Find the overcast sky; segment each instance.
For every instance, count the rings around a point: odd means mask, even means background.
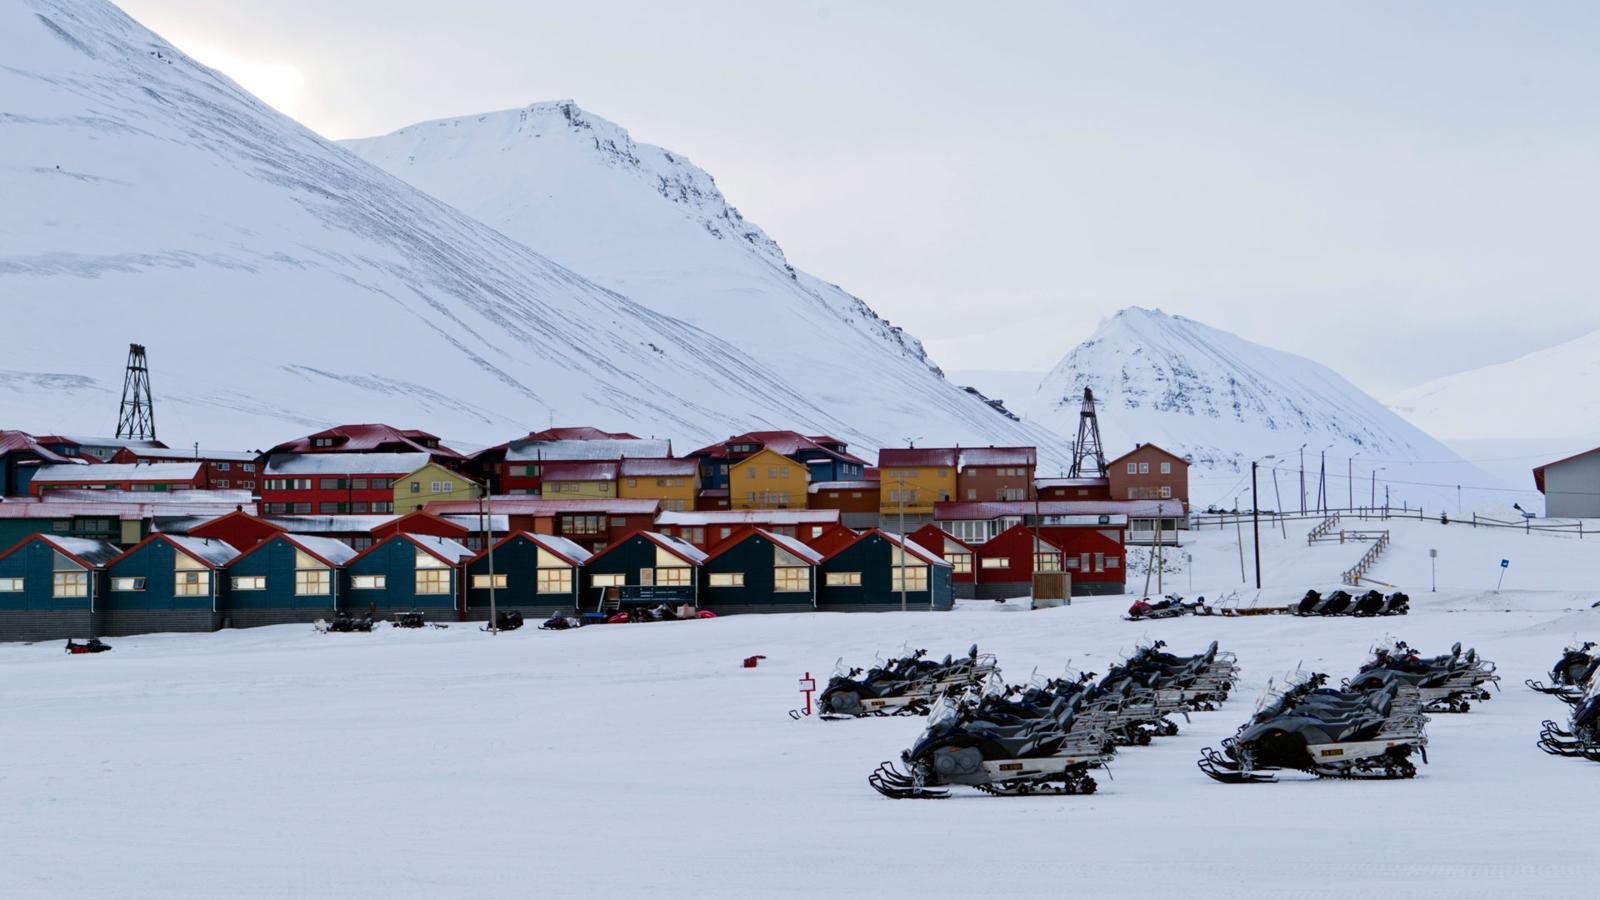
[[[124,0],[133,16],[327,137],[370,136],[424,120],[567,98],[708,169],[736,207],[775,237],[798,267],[840,284],[918,336],[946,369],[1047,368],[1118,307],[1157,306],[1329,364],[1380,396],[1429,377],[1500,361],[1600,326],[1594,218],[1600,206],[1600,4],[946,3],[912,0],[541,3],[518,0]]]

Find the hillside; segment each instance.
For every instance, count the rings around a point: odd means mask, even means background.
[[[691,444],[754,428],[787,427],[833,434],[867,450],[910,433],[971,442],[1013,442],[1028,434],[978,400],[941,380],[914,342],[859,310],[860,329],[875,336],[853,352],[893,360],[880,372],[870,366],[830,378],[820,366],[800,379],[791,368],[600,284],[320,139],[99,0],[25,0],[0,7],[0,95],[7,99],[0,127],[0,301],[12,315],[0,381],[9,391],[3,412],[9,425],[39,432],[98,433],[112,429],[126,344],[136,340],[150,347],[159,432],[167,439],[249,447],[336,421],[386,421],[427,428],[456,443],[489,443],[555,420],[671,436]],[[787,336],[799,356],[838,342],[838,333],[786,320]]]

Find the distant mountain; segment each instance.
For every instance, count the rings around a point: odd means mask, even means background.
[[[1327,448],[1329,492],[1333,505],[1344,506],[1353,494],[1358,505],[1368,502],[1375,490],[1371,477],[1374,467],[1386,468],[1377,478],[1390,486],[1393,501],[1427,499],[1431,507],[1455,492],[1431,485],[1483,485],[1488,477],[1328,368],[1298,356],[1274,350],[1180,316],[1129,307],[1103,323],[1093,336],[1074,349],[1046,376],[1026,414],[1029,420],[1075,437],[1084,387],[1092,387],[1100,405],[1098,417],[1109,457],[1118,455],[1139,442],[1151,442],[1193,460],[1192,494],[1197,504],[1227,503],[1247,488],[1250,459],[1276,456],[1262,466],[1278,466],[1284,508],[1298,508],[1300,447],[1305,445],[1310,493],[1314,502],[1316,469],[1321,451]],[[1353,490],[1346,477],[1352,468],[1356,474]],[[1262,505],[1277,502],[1270,493]]]
[[[0,303],[8,314],[0,366],[4,426],[40,432],[99,433],[113,428],[125,346],[137,340],[150,348],[158,430],[167,440],[253,448],[336,421],[383,421],[435,431],[453,444],[490,443],[556,421],[674,437],[687,446],[754,429],[789,428],[834,435],[868,450],[910,434],[967,442],[1017,442],[1035,435],[941,378],[916,343],[849,296],[785,269],[776,246],[729,208],[717,214],[708,177],[652,170],[654,196],[665,208],[690,210],[709,239],[740,247],[746,258],[693,285],[722,316],[747,319],[751,340],[729,340],[624,292],[649,285],[600,284],[311,133],[99,0],[15,0],[0,5]],[[597,195],[585,220],[564,200],[551,214],[602,243],[619,223],[606,195]],[[759,263],[770,281],[801,286],[792,311],[742,292]],[[591,125],[581,128],[595,153],[619,167],[641,151]],[[690,248],[683,241],[655,248],[630,241],[626,250],[664,264]],[[753,340],[764,321],[789,349]],[[586,117],[574,110],[549,113],[576,130]]]
[[[673,151],[634,141],[625,129],[565,99],[502,111],[422,123],[382,136],[341,142],[350,151],[519,241],[561,261],[590,280],[662,313],[695,325],[750,354],[817,403],[859,428],[866,444],[919,438],[946,443],[1038,443],[1052,438],[1009,423],[943,377],[918,340],[880,317],[861,299],[791,266],[778,244],[727,201],[710,175]]]
[[[1600,330],[1582,337],[1502,363],[1443,377],[1408,390],[1390,399],[1389,406],[1413,423],[1447,440],[1455,439],[1567,441],[1591,447],[1600,443],[1600,396],[1592,387],[1600,378]]]

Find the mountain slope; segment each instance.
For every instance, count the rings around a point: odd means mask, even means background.
[[[1444,439],[1545,439],[1576,442],[1590,447],[1600,439],[1600,397],[1588,387],[1600,379],[1600,330],[1507,362],[1440,378],[1408,390],[1390,399],[1390,407],[1409,420]]]
[[[1432,506],[1446,496],[1454,504],[1454,491],[1411,483],[1483,485],[1488,479],[1437,441],[1403,420],[1331,370],[1303,358],[1255,344],[1192,320],[1132,307],[1119,312],[1070,353],[1046,376],[1027,414],[1032,421],[1075,436],[1083,387],[1092,387],[1099,402],[1099,420],[1108,456],[1120,455],[1137,442],[1153,442],[1173,452],[1193,457],[1192,498],[1200,506],[1215,502],[1231,505],[1236,492],[1248,490],[1249,461],[1272,454],[1281,473],[1284,508],[1298,508],[1299,447],[1306,445],[1310,502],[1315,503],[1317,455],[1327,447],[1330,505],[1366,504],[1374,493],[1371,475],[1375,466],[1386,469],[1377,479],[1390,485],[1393,501],[1427,499]],[[1262,506],[1277,505],[1270,493]]]
[[[1004,438],[988,423],[981,432],[924,418],[922,412],[949,406],[955,390],[927,358],[919,341],[880,318],[861,299],[790,266],[780,247],[727,201],[711,176],[671,150],[635,142],[624,129],[566,100],[492,113],[421,123],[384,136],[342,142],[349,150],[516,239],[558,259],[595,282],[712,333],[746,351],[795,384],[803,384],[825,407],[852,408],[865,390],[912,413],[881,422],[881,431],[896,440],[920,435],[937,442],[1041,441],[1049,439],[1015,428]],[[961,391],[962,408],[974,398]]]
[[[0,197],[0,301],[11,316],[0,381],[9,391],[0,410],[13,426],[37,431],[102,432],[112,427],[126,343],[149,345],[162,437],[254,447],[328,422],[386,420],[423,427],[462,443],[488,443],[556,419],[698,441],[765,426],[827,432],[871,448],[914,421],[954,438],[1010,440],[1021,431],[988,407],[928,373],[929,387],[912,397],[859,386],[841,403],[813,383],[795,381],[733,344],[606,289],[330,144],[266,106],[99,0],[24,0],[0,5]]]

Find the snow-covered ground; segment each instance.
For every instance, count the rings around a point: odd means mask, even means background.
[[[1600,803],[1600,765],[1545,756],[1532,745],[1541,719],[1564,716],[1564,705],[1520,686],[1543,673],[1572,635],[1600,636],[1600,543],[1415,523],[1396,524],[1395,547],[1374,576],[1400,582],[1415,597],[1412,616],[1386,619],[1201,618],[1137,624],[1121,620],[1125,598],[1081,599],[1069,608],[1029,613],[1021,604],[963,603],[955,613],[781,615],[489,636],[473,628],[322,636],[305,626],[116,639],[113,653],[70,658],[56,645],[0,645],[7,767],[0,775],[0,846],[6,847],[3,894],[194,897],[799,896],[1353,897],[1537,897],[1592,884],[1600,868],[1570,832]],[[1151,747],[1122,750],[1096,796],[892,802],[870,791],[864,776],[918,736],[921,720],[791,721],[801,672],[825,676],[839,657],[857,664],[910,643],[940,655],[977,644],[996,653],[1011,681],[1073,665],[1099,671],[1141,639],[1157,637],[1188,653],[1215,639],[1237,652],[1245,674],[1233,700]],[[1267,786],[1218,786],[1194,769],[1199,750],[1234,731],[1271,678],[1300,665],[1349,675],[1387,632],[1437,654],[1459,639],[1499,664],[1506,691],[1464,716],[1436,715],[1429,724],[1430,762],[1415,781],[1364,783],[1294,780]],[[1293,529],[1288,540],[1263,541],[1264,570],[1273,598],[1327,583],[1359,548],[1335,544],[1308,548]],[[1193,535],[1198,591],[1237,587],[1237,546],[1230,531]],[[1426,547],[1440,546],[1440,592],[1428,593]],[[1492,566],[1514,559],[1507,591],[1494,594]],[[767,656],[756,670],[738,666],[751,653]]]

